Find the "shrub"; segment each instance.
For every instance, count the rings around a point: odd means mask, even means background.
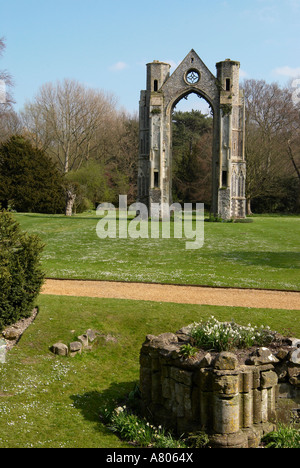
[[[18,223],[15,222],[11,214],[5,211],[0,211],[0,329],[30,315],[35,300],[38,295],[44,279],[44,275],[40,266],[40,255],[44,246],[41,242],[38,236],[30,235],[21,231]]]
[[[151,424],[144,419],[133,413],[124,406],[122,406],[112,409],[105,408],[101,415],[104,421],[108,426],[111,431],[119,435],[122,440],[133,442],[141,447],[168,448],[185,448],[184,442],[179,440],[174,439],[171,433],[165,431],[165,429],[160,426],[157,427]]]
[[[105,171],[105,168],[102,164],[95,161],[87,161],[79,170],[69,172],[66,176],[66,180],[70,183],[76,184],[76,195],[75,208],[78,213],[97,206],[101,202],[112,201],[113,197],[113,191],[109,185]]]
[[[209,446],[209,437],[204,431],[200,431],[198,432],[189,434],[188,438],[186,439],[187,443],[190,448],[198,448],[196,449],[203,448],[208,448]]]
[[[265,435],[262,440],[266,444],[266,448],[300,448],[300,430],[295,427],[291,426],[287,426],[280,424],[276,431],[271,432]]]

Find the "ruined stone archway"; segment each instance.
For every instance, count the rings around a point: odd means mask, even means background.
[[[203,202],[208,210],[212,203],[212,162],[213,130],[214,114],[212,104],[200,92],[192,89],[174,101],[171,111],[171,125],[170,123],[172,148],[170,163],[170,192],[176,200],[182,200],[182,202]],[[189,124],[193,121],[193,114],[197,125],[203,125],[203,129],[198,132]],[[206,114],[207,120],[200,123],[198,113]],[[203,131],[208,122],[210,122],[208,127]],[[189,135],[192,130],[193,136]]]
[[[171,121],[173,108],[182,98],[191,93],[197,94],[205,99],[209,104],[214,115],[212,162],[212,213],[226,219],[233,217],[244,218],[246,213],[245,185],[246,167],[244,152],[245,128],[244,124],[245,118],[244,97],[239,87],[239,62],[228,59],[223,62],[217,63],[217,78],[213,75],[195,52],[193,49],[170,76],[170,65],[166,63],[157,61],[147,64],[147,90],[141,91],[140,108],[140,146],[138,180],[138,197],[139,201],[146,204],[151,212],[151,203],[172,204],[171,184],[172,180],[172,136]]]

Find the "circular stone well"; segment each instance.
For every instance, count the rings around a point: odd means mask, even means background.
[[[192,357],[182,357],[181,346],[193,343],[189,333],[191,326],[187,326],[175,333],[165,333],[158,336],[148,335],[140,351],[140,386],[143,412],[145,417],[172,430],[179,435],[205,430],[210,440],[210,446],[218,448],[226,447],[247,448],[259,446],[262,436],[275,428],[277,422],[290,420],[291,410],[295,415],[300,413],[300,340],[288,338],[277,335],[275,342],[267,348],[254,347],[250,349],[233,352],[211,352],[201,349]]]

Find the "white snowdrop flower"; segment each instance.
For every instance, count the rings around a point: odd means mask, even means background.
[[[119,407],[115,409],[115,411],[118,415],[119,414],[123,412],[123,408],[121,407]]]

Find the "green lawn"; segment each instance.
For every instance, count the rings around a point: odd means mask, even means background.
[[[173,332],[190,323],[214,316],[219,320],[234,320],[239,324],[269,325],[272,329],[287,335],[300,336],[299,311],[203,306],[134,301],[50,296],[42,295],[36,300],[41,309],[38,317],[25,333],[18,345],[8,354],[6,363],[0,366],[0,448],[60,448],[118,448],[127,446],[101,424],[99,417],[101,407],[126,396],[133,388],[139,377],[139,351],[146,335]],[[300,247],[300,217],[255,217],[252,224],[205,223],[205,244],[201,250],[185,250],[185,239],[155,240],[100,240],[96,234],[97,217],[92,214],[72,217],[25,214],[16,214],[16,219],[26,231],[39,234],[46,244],[42,260],[47,277],[75,278],[196,284],[220,286],[235,286],[299,290]],[[49,350],[50,346],[60,340],[68,344],[89,328],[93,328],[116,337],[118,343],[102,343],[91,351],[75,358],[54,356]]]
[[[24,230],[39,234],[46,244],[43,256],[43,264],[48,278],[72,278],[166,283],[276,289],[300,290],[300,217],[286,216],[269,217],[265,216],[254,217],[252,223],[205,223],[205,240],[204,247],[198,250],[185,250],[186,239],[99,239],[96,234],[96,227],[99,220],[94,213],[71,217],[42,215],[32,214],[17,214],[16,218]]]
[[[6,364],[0,366],[0,448],[63,448],[117,448],[126,446],[102,424],[99,418],[100,409],[110,402],[124,397],[132,390],[139,377],[139,351],[147,334],[157,334],[169,331],[174,332],[183,326],[201,319],[206,319],[213,315],[220,320],[234,319],[239,324],[268,325],[274,330],[296,336],[300,336],[299,311],[253,309],[156,303],[150,302],[47,296],[40,296],[37,302],[40,307],[40,313],[35,321],[27,330],[17,346],[8,355]],[[53,355],[49,350],[50,346],[60,340],[67,344],[89,328],[93,328],[116,337],[119,342],[102,344],[92,350],[74,358],[64,358]]]

